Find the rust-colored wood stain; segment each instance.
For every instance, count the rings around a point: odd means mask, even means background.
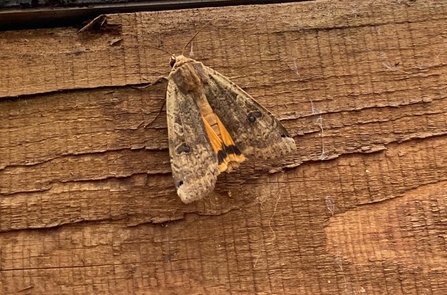
[[[270,5],[228,7],[107,15],[107,26],[78,33],[75,27],[0,32],[0,294],[447,294],[447,136],[447,4],[443,1],[319,1]],[[176,194],[170,171],[165,111],[160,112],[165,100],[166,82],[152,83],[169,72],[170,53],[181,54],[185,45],[198,30],[198,34],[184,52],[230,78],[281,119],[297,143],[297,151],[273,163],[248,158],[235,173],[220,175],[214,194],[203,200],[185,206]]]

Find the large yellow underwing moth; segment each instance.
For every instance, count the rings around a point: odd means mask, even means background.
[[[275,117],[248,94],[226,77],[212,69],[193,59],[180,55],[173,55],[170,62],[171,70],[168,78],[167,95],[167,115],[169,142],[169,149],[173,176],[178,195],[185,204],[204,198],[213,191],[218,175],[224,171],[229,172],[234,169],[249,156],[266,159],[276,158],[289,152],[296,148],[295,142],[282,125]]]

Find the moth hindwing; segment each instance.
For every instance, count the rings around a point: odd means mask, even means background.
[[[213,191],[218,175],[224,171],[228,172],[238,167],[241,162],[245,160],[245,156],[252,156],[265,159],[276,158],[289,152],[296,148],[295,142],[282,125],[275,117],[248,94],[232,82],[228,78],[197,61],[182,55],[171,57],[171,71],[168,78],[167,95],[167,116],[169,140],[169,149],[173,176],[178,195],[184,203],[189,203],[203,198]]]

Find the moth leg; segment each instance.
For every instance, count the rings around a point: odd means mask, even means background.
[[[150,85],[154,85],[160,83],[166,82],[170,80],[169,79],[167,76],[159,76],[155,81],[150,83]]]

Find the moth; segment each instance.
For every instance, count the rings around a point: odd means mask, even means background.
[[[250,156],[257,158],[269,159],[276,158],[290,152],[296,148],[295,142],[280,122],[267,110],[257,102],[247,93],[223,75],[195,60],[181,55],[177,56],[173,55],[170,61],[171,70],[168,79],[166,98],[167,120],[169,143],[169,149],[172,172],[178,195],[185,204],[204,198],[213,191],[218,175],[224,171],[229,172],[235,169]]]

